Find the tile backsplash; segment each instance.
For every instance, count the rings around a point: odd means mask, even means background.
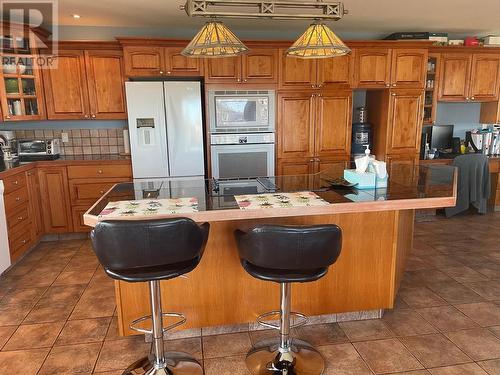
[[[52,139],[56,138],[61,139],[61,133],[68,133],[69,142],[61,142],[61,155],[72,155],[117,154],[124,153],[124,148],[123,129],[69,129],[67,130],[19,130],[15,131],[16,139]]]

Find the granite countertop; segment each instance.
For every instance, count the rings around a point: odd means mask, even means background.
[[[92,155],[61,155],[60,158],[53,160],[35,161],[21,162],[17,159],[11,161],[7,161],[0,159],[0,173],[12,170],[17,168],[35,163],[62,163],[74,161],[113,161],[130,160],[130,155],[114,154],[107,154],[99,155],[96,154]]]

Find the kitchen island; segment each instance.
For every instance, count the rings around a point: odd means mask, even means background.
[[[325,277],[316,282],[296,285],[293,289],[293,309],[312,316],[365,311],[379,311],[392,308],[404,270],[406,260],[412,248],[414,209],[454,206],[456,198],[456,170],[451,166],[433,165],[415,168],[406,164],[391,165],[391,174],[387,188],[362,190],[331,187],[330,183],[342,176],[342,170],[337,168],[312,175],[284,176],[235,180],[210,180],[196,179],[156,180],[116,184],[84,216],[85,225],[94,226],[100,220],[115,218],[122,220],[155,219],[163,217],[184,216],[199,222],[209,221],[211,225],[209,240],[201,263],[193,272],[184,277],[162,282],[164,310],[182,312],[187,318],[186,328],[222,326],[253,322],[260,313],[276,309],[279,288],[251,277],[240,266],[233,233],[236,228],[247,228],[256,224],[308,225],[332,223],[339,225],[343,232],[342,254]],[[133,319],[149,313],[147,283],[130,283],[115,281],[120,333],[125,335],[134,334],[127,326]],[[169,212],[157,211],[162,202],[170,202]]]

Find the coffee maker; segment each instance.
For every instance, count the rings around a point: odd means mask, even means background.
[[[0,149],[1,153],[0,155],[3,160],[8,161],[12,160],[17,159],[18,155],[18,143],[15,137],[14,131],[0,131]]]
[[[481,129],[475,129],[466,132],[465,144],[472,151],[476,153],[481,153],[487,155],[500,155],[500,125],[483,125]]]

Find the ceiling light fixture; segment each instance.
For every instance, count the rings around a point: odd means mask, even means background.
[[[302,58],[327,58],[341,56],[345,55],[351,52],[351,51],[332,30],[319,21],[310,25],[307,29],[287,51],[287,56]]]
[[[249,50],[222,22],[213,20],[214,21],[207,22],[191,41],[186,48],[182,51],[182,55],[189,57],[201,57],[206,58],[225,57],[236,56]]]

